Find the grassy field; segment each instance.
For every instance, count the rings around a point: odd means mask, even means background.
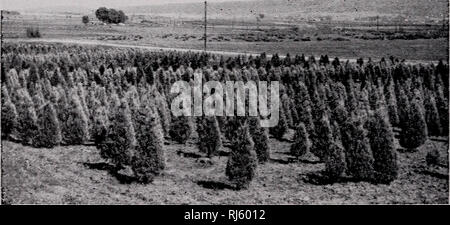
[[[278,53],[284,55],[288,53],[292,55],[300,54],[320,56],[326,54],[331,57],[350,58],[369,58],[378,59],[382,57],[394,56],[399,58],[411,60],[425,60],[434,61],[448,59],[448,38],[401,40],[365,40],[351,36],[346,36],[340,31],[335,31],[331,27],[322,25],[300,24],[297,29],[293,30],[285,24],[263,24],[257,29],[254,24],[230,25],[230,21],[218,21],[216,25],[208,27],[208,50],[229,51],[247,53],[260,53],[265,52],[269,54]],[[3,33],[6,40],[22,39],[26,37],[25,31],[27,27],[39,27],[43,39],[95,40],[110,43],[192,49],[203,49],[203,28],[195,22],[169,23],[158,23],[152,24],[133,22],[123,25],[105,25],[93,24],[87,25],[81,24],[81,16],[47,15],[21,15],[6,18],[3,23]],[[422,29],[430,29],[433,33],[435,28],[426,28]],[[312,41],[303,41],[308,39]]]
[[[125,172],[113,173],[109,165],[100,158],[98,150],[91,146],[80,146],[58,147],[51,149],[37,149],[6,141],[2,142],[2,188],[4,204],[41,204],[45,203],[62,204],[370,204],[448,204],[449,191],[448,174],[448,139],[443,141],[429,141],[415,153],[399,153],[399,178],[389,185],[376,185],[365,182],[345,182],[323,185],[310,183],[307,178],[323,169],[324,165],[320,163],[315,163],[313,158],[299,162],[293,162],[287,154],[290,143],[271,140],[271,162],[257,167],[257,175],[248,190],[235,191],[231,189],[225,176],[226,156],[227,148],[223,148],[223,156],[215,157],[212,164],[203,161],[197,154],[198,150],[194,143],[190,142],[186,145],[166,143],[165,148],[166,168],[162,176],[157,177],[152,184],[144,185],[132,182]],[[440,150],[443,167],[430,169],[425,162],[425,154],[434,148]]]

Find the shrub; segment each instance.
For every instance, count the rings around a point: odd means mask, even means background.
[[[37,27],[30,27],[26,28],[26,36],[29,38],[41,38],[41,34],[39,28]]]
[[[265,128],[261,127],[259,117],[249,117],[248,121],[250,134],[254,143],[254,147],[259,164],[260,163],[264,163],[268,161],[270,157],[270,152],[269,139],[267,131]]]
[[[56,111],[54,108],[52,103],[47,103],[38,110],[38,125],[39,129],[33,144],[36,147],[42,147],[51,148],[61,143],[62,139],[61,129],[60,124],[58,120]]]
[[[106,136],[104,141],[98,146],[100,150],[100,154],[103,158],[111,161],[118,169],[130,165],[131,161],[136,149],[137,143],[135,132],[132,122],[130,109],[129,109],[127,101],[123,99],[111,118],[111,122],[108,128]]]
[[[206,117],[199,117],[197,120],[198,145],[200,152],[206,153],[208,157],[216,156],[218,152],[222,145],[220,130],[216,118],[213,116],[208,116]]]
[[[132,164],[132,168],[139,182],[144,183],[152,182],[154,176],[159,174],[164,169],[165,165],[163,146],[163,137],[161,136],[162,132],[156,130],[160,128],[156,125],[156,114],[147,106],[142,106],[138,112],[136,127],[136,134],[137,146],[136,153],[133,157]]]
[[[307,131],[306,130],[304,123],[300,123],[297,127],[294,137],[294,143],[290,148],[290,154],[298,158],[304,155],[309,151],[310,147],[310,143]]]
[[[86,16],[82,16],[82,23],[86,25],[89,23],[89,16],[85,15]]]
[[[104,7],[101,7],[97,9],[95,13],[96,17],[101,21],[107,23],[124,23],[128,18],[124,13],[124,12],[120,10],[118,11],[114,9],[108,9]]]
[[[189,117],[184,116],[180,116],[176,117],[176,116],[172,118],[171,125],[169,130],[169,134],[172,140],[177,142],[181,144],[185,144],[190,137],[191,135],[192,130],[192,126]]]
[[[232,145],[226,168],[226,176],[235,184],[237,189],[246,189],[255,175],[256,165],[257,167],[257,161],[256,156],[254,152],[254,144],[251,138],[246,124],[244,122],[236,131],[236,139],[232,140]]]
[[[374,161],[374,165],[375,177],[374,175],[375,182],[388,184],[397,178],[398,173],[397,156],[394,139],[394,135],[391,124],[389,122],[386,118],[386,115],[381,110],[377,110],[371,118],[370,122],[369,131],[369,135],[370,145],[373,155]]]

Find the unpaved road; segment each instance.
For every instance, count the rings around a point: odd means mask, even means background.
[[[37,42],[71,44],[102,46],[116,47],[125,48],[134,48],[143,49],[156,52],[161,51],[169,51],[192,52],[201,53],[205,51],[197,49],[176,48],[164,47],[160,47],[144,45],[138,45],[126,44],[114,43],[102,41],[92,40],[70,39],[59,39],[41,38],[39,39],[4,39],[4,42]],[[237,52],[223,51],[209,50],[206,52],[213,54],[232,56],[244,55],[249,56],[259,56],[259,53],[249,53]],[[410,60],[406,59],[406,63],[411,64],[426,64],[430,63],[437,64],[439,61],[421,60]],[[357,59],[353,58],[345,58],[339,57],[340,61],[345,61],[356,62]],[[267,54],[268,58],[272,56],[271,54]],[[284,55],[278,55],[283,59]],[[330,56],[331,61],[334,57]]]

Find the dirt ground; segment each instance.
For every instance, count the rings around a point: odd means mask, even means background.
[[[225,153],[230,149],[223,147],[223,156],[214,157],[212,166],[199,158],[197,148],[192,141],[185,145],[165,143],[166,168],[163,174],[155,179],[153,183],[145,185],[131,182],[126,175],[111,174],[109,166],[100,158],[98,150],[92,146],[63,146],[50,149],[37,149],[2,140],[2,191],[4,204],[42,204],[46,203],[57,204],[448,204],[449,194],[448,163],[448,140],[429,141],[415,153],[407,153],[399,151],[399,178],[389,185],[376,185],[365,182],[346,182],[324,185],[313,184],[306,181],[307,174],[317,172],[324,168],[323,164],[306,160],[294,163],[286,153],[291,143],[287,141],[280,142],[271,138],[270,143],[272,160],[264,165],[258,165],[256,177],[248,190],[232,190],[225,176],[225,170],[227,158]],[[438,149],[441,154],[442,168],[431,168],[426,165],[425,155],[434,148]]]

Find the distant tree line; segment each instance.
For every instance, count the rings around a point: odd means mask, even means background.
[[[95,13],[96,17],[101,21],[107,23],[113,23],[118,24],[116,23],[121,23],[125,22],[128,18],[122,10],[109,9],[105,7],[101,7],[97,9]]]

